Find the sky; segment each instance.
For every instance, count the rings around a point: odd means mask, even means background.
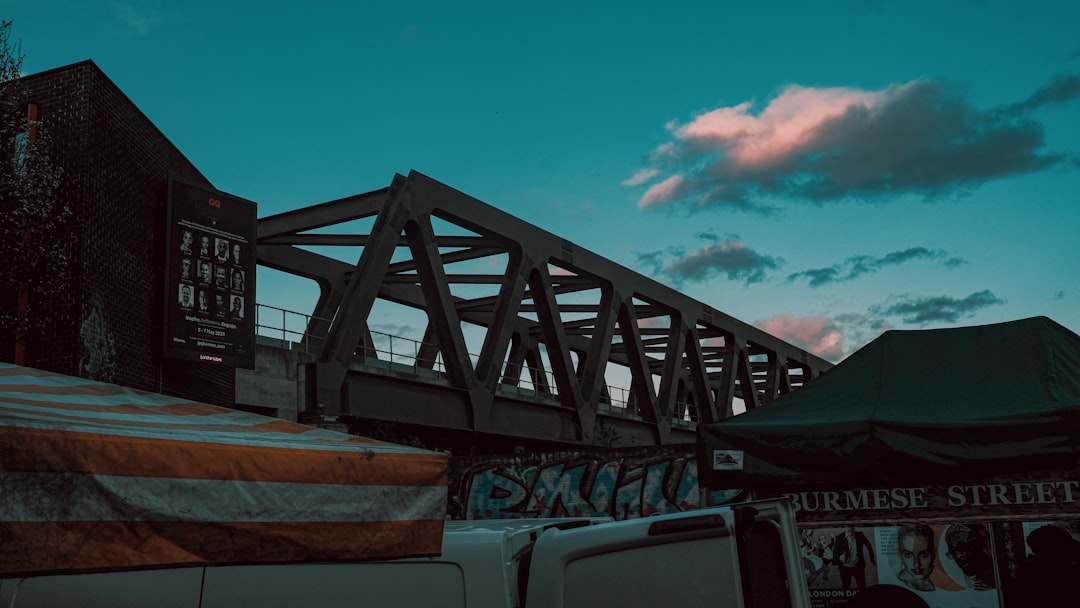
[[[396,174],[416,170],[836,363],[886,330],[970,326],[1044,315],[1080,333],[1080,3],[1073,0],[910,0],[611,2],[337,2],[0,0],[0,18],[14,20],[13,38],[21,43],[26,74],[91,59],[219,190],[257,202],[262,217],[385,187]],[[260,272],[258,303],[310,313],[317,293],[285,288]]]

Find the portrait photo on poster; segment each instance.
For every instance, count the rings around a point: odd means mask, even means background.
[[[191,309],[194,303],[193,288],[187,284],[179,284],[179,297],[178,302],[183,309]]]
[[[228,263],[230,258],[229,255],[229,240],[219,237],[215,239],[215,257],[218,262],[222,264]]]
[[[233,268],[232,275],[231,288],[234,293],[243,293],[245,281],[244,276],[244,271],[238,268]]]
[[[916,521],[893,527],[883,527],[876,530],[880,559],[878,577],[881,582],[898,585],[915,592],[932,606],[939,608],[997,608],[1000,602],[995,571],[991,535],[987,524],[969,522],[937,523],[931,524]]]
[[[228,288],[228,268],[224,265],[218,265],[215,267],[214,274],[214,286],[222,290]]]
[[[878,583],[877,569],[878,557],[874,540],[874,528],[852,525],[842,527],[800,528],[800,549],[804,572],[811,597],[818,607],[842,606],[860,591]]]
[[[209,261],[203,260],[199,261],[198,279],[200,284],[205,285],[209,285],[212,279],[211,272],[211,265]]]
[[[194,234],[191,229],[185,229],[181,231],[181,241],[179,249],[184,254],[193,254]]]

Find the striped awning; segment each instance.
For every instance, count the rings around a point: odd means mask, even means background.
[[[8,364],[0,363],[0,573],[146,567],[167,565],[349,560],[439,554],[445,511],[447,456],[206,404]]]

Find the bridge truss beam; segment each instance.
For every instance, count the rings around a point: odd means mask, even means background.
[[[695,423],[717,421],[734,415],[736,399],[749,411],[802,386],[831,366],[828,362],[659,283],[414,171],[407,176],[396,175],[390,187],[261,219],[258,225],[258,264],[315,280],[321,292],[306,333],[319,358],[305,369],[305,408],[324,412],[582,444],[610,443],[610,431],[639,445],[688,441]],[[390,382],[398,393],[387,393],[389,361],[371,331],[372,314],[381,301],[426,313],[427,326],[411,364],[418,372],[411,386]],[[360,250],[354,264],[325,253],[328,247]],[[612,376],[622,378],[629,390],[623,399],[614,394]]]

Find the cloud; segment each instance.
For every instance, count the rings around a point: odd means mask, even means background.
[[[763,281],[766,277],[766,273],[782,264],[781,259],[759,253],[738,240],[729,239],[724,241],[709,243],[694,251],[689,253],[677,248],[667,250],[641,253],[636,254],[639,264],[652,268],[654,274],[664,274],[678,284],[686,280],[701,282],[718,275],[726,276],[729,280],[742,282],[748,285]],[[699,238],[716,241],[716,236],[709,233],[700,233]],[[673,261],[666,261],[671,257],[675,257]]]
[[[143,36],[148,34],[163,22],[163,17],[155,10],[138,10],[130,4],[125,2],[114,2],[112,5],[117,17],[120,21],[137,35]]]
[[[1045,105],[1056,103],[1065,103],[1080,96],[1080,75],[1074,74],[1056,76],[1052,81],[1037,90],[1026,100],[1009,106],[1005,109],[1005,113],[1013,113],[1018,114],[1030,112]]]
[[[935,296],[929,297],[905,295],[893,296],[884,304],[872,307],[871,312],[880,316],[901,316],[904,323],[924,325],[930,323],[956,323],[960,318],[970,317],[980,310],[992,306],[1004,304],[1004,300],[1000,299],[989,290],[983,290],[958,299],[948,296]]]
[[[902,317],[902,324],[922,326],[937,323],[955,323],[962,318],[970,317],[982,309],[1005,303],[987,289],[964,297],[893,295],[883,304],[869,307],[866,312],[846,312],[837,314],[800,317],[784,314],[756,321],[754,325],[773,335],[834,363],[841,360],[873,340],[885,331],[897,328],[889,317]]]
[[[809,269],[790,274],[787,278],[788,283],[803,278],[808,279],[809,286],[816,287],[835,282],[849,281],[869,273],[876,273],[884,267],[919,259],[938,260],[940,264],[949,268],[953,268],[967,262],[961,257],[948,257],[944,250],[921,247],[912,247],[907,249],[888,253],[883,256],[860,255],[848,257],[844,262],[823,268]]]
[[[935,323],[955,323],[962,318],[966,318],[987,307],[1003,304],[1005,302],[987,289],[964,297],[893,295],[884,304],[872,306],[864,313],[856,312],[800,317],[784,314],[756,321],[754,325],[773,335],[834,363],[841,360],[873,340],[885,331],[896,328],[890,317],[902,317],[903,324],[923,326]]]
[[[682,176],[677,174],[667,178],[661,182],[650,186],[639,202],[639,206],[644,209],[655,206],[659,206],[671,201],[682,197],[689,193],[688,185]],[[655,170],[654,175],[659,174],[659,170]]]
[[[1063,155],[1044,152],[1043,126],[1027,115],[1044,104],[1066,102],[1080,96],[1080,75],[1067,75],[1056,78],[1023,101],[987,111],[977,110],[952,85],[930,80],[916,80],[872,92],[853,88],[815,88],[790,85],[755,114],[751,101],[704,112],[685,124],[668,124],[673,139],[655,149],[648,166],[624,183],[644,187],[654,178],[661,180],[648,185],[638,204],[642,210],[680,204],[690,208],[725,207],[763,214],[776,210],[770,201],[792,199],[815,203],[844,200],[876,201],[902,194],[920,195],[928,200],[964,194],[986,181],[1045,169],[1066,161]]]
[[[406,338],[411,336],[422,335],[417,328],[409,324],[391,323],[379,323],[371,325],[372,334],[372,338],[375,343],[382,345],[390,342],[391,337]]]
[[[631,187],[640,185],[647,182],[660,173],[659,169],[651,168],[645,168],[640,170],[633,176],[622,182],[622,185]]]
[[[638,266],[644,266],[649,270],[647,274],[658,275],[662,274],[665,263],[665,259],[674,251],[672,250],[665,251],[660,250],[648,252],[634,252]]]
[[[835,362],[847,354],[847,341],[840,327],[831,319],[825,316],[793,317],[787,313],[774,317],[757,321],[753,325],[773,335],[827,360]]]

